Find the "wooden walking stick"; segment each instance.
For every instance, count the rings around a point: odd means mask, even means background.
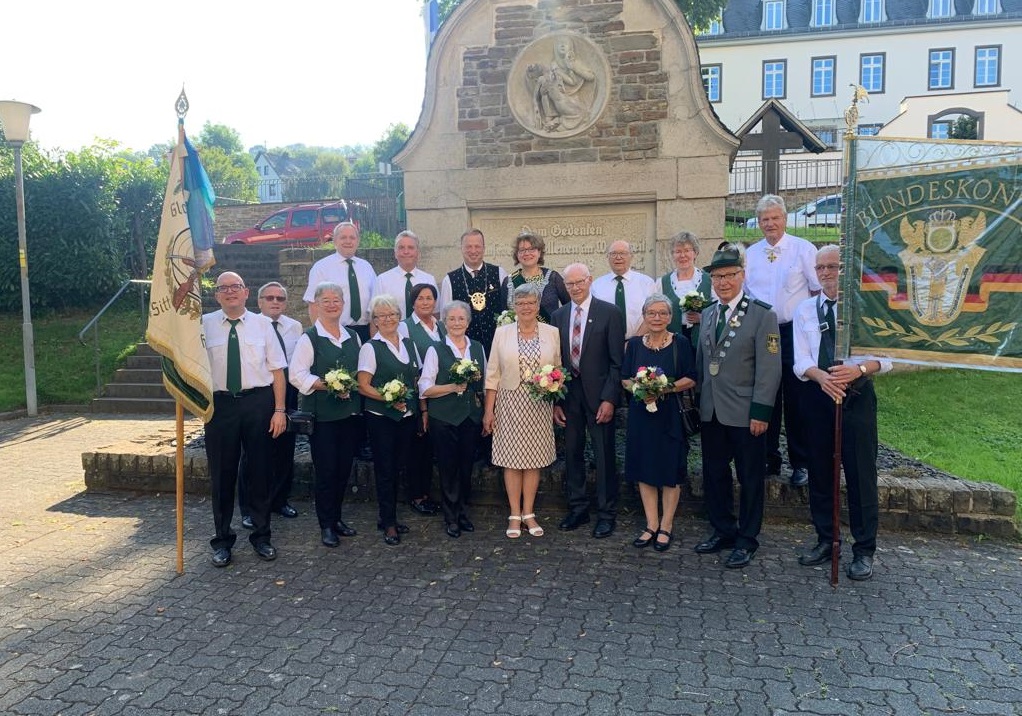
[[[838,572],[840,560],[840,483],[842,440],[842,421],[843,415],[842,402],[839,398],[835,403],[834,438],[832,500],[832,542],[831,573],[830,582],[832,587],[836,588],[838,584]]]

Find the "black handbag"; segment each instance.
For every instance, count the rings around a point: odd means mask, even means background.
[[[299,410],[288,410],[286,414],[286,431],[291,433],[309,435],[313,434],[315,423],[315,414],[310,412]]]
[[[678,407],[681,417],[685,433],[689,437],[694,436],[699,434],[701,427],[701,421],[698,397],[695,388],[690,388],[676,394]],[[677,369],[677,340],[673,341],[674,351],[674,360],[675,366]]]

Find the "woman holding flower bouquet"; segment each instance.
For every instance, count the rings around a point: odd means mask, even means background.
[[[523,523],[533,537],[543,536],[543,529],[536,520],[534,504],[539,484],[540,470],[555,461],[552,410],[552,400],[563,394],[564,372],[561,368],[560,342],[557,328],[539,322],[541,291],[536,284],[526,283],[514,289],[514,307],[518,321],[496,329],[486,371],[483,434],[493,433],[492,463],[504,468],[504,480],[510,508],[506,536],[513,539],[520,537]]]
[[[315,475],[314,496],[322,543],[328,547],[338,547],[340,536],[350,537],[357,533],[342,520],[342,507],[355,453],[362,434],[361,401],[355,389],[360,342],[357,335],[340,325],[344,304],[342,287],[334,283],[324,282],[315,286],[314,301],[318,311],[318,317],[313,327],[305,331],[297,342],[289,368],[289,381],[301,394],[301,408],[316,415],[316,427],[309,440]]]
[[[632,544],[639,549],[651,545],[658,551],[667,551],[672,541],[674,516],[680,499],[680,481],[686,474],[688,446],[675,393],[694,387],[696,371],[692,347],[684,336],[669,332],[673,311],[673,301],[663,294],[652,294],[643,304],[643,318],[650,331],[645,335],[631,338],[626,343],[621,373],[623,386],[630,395],[626,438],[625,480],[637,483],[646,519],[646,528]],[[658,502],[662,502],[662,514],[658,509]]]
[[[408,528],[397,521],[397,481],[401,468],[409,475],[411,448],[419,420],[418,401],[413,394],[421,370],[413,343],[399,334],[400,306],[394,296],[379,294],[369,302],[371,325],[376,332],[360,351],[358,362],[358,390],[365,398],[365,412],[373,458],[379,516],[378,526],[384,533],[384,540],[387,545],[400,544],[400,534],[408,532]]]
[[[661,277],[660,282],[661,291],[672,303],[673,316],[668,330],[673,333],[682,333],[689,341],[690,345],[694,347],[697,343],[701,311],[714,300],[709,274],[703,271],[695,265],[699,250],[699,240],[692,232],[682,231],[671,239],[671,254],[676,269]]]
[[[447,534],[455,539],[463,532],[473,532],[475,527],[466,513],[465,502],[469,489],[477,442],[481,434],[483,375],[485,368],[485,355],[481,344],[470,340],[466,334],[471,318],[471,309],[468,304],[456,300],[445,304],[441,315],[448,330],[444,341],[430,346],[425,351],[422,372],[418,385],[420,397],[428,399],[429,432],[440,475],[442,506]]]

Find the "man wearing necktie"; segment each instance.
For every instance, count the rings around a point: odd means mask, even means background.
[[[355,255],[360,243],[359,229],[353,222],[340,222],[334,229],[333,237],[336,253],[319,260],[312,266],[309,276],[308,287],[303,297],[308,306],[310,319],[313,323],[317,317],[317,309],[314,296],[316,286],[323,282],[335,283],[345,289],[345,307],[340,324],[357,333],[363,342],[369,340],[369,323],[368,306],[375,289],[376,274],[370,263]]]
[[[294,465],[295,433],[286,432],[272,441],[270,465],[271,472],[270,483],[271,511],[286,518],[296,518],[299,512],[288,502],[293,481]],[[260,314],[269,320],[287,361],[292,357],[296,343],[302,334],[303,328],[301,323],[285,314],[287,303],[287,290],[281,283],[274,281],[261,286],[257,294]],[[248,499],[246,477],[249,469],[247,453],[243,452],[238,477],[238,503],[242,518],[242,526],[249,530],[253,527]],[[287,382],[285,406],[289,411],[297,408],[298,391]],[[289,378],[286,366],[284,372],[285,382]]]
[[[394,246],[394,255],[397,262],[396,266],[376,276],[372,296],[386,294],[396,297],[400,306],[402,320],[411,316],[413,311],[409,300],[412,287],[418,284],[427,284],[437,288],[434,276],[417,267],[420,256],[420,238],[413,232],[405,229],[396,236]]]
[[[872,576],[878,520],[877,455],[878,451],[877,402],[871,375],[892,369],[890,360],[860,357],[836,361],[837,303],[841,264],[839,246],[827,245],[817,251],[815,268],[823,293],[799,303],[794,320],[794,375],[807,384],[803,404],[808,434],[808,469],[810,510],[817,537],[817,545],[799,558],[799,563],[806,566],[822,564],[834,558],[832,547],[838,525],[833,525],[833,467],[835,420],[835,405],[839,403],[842,411],[841,458],[846,484],[850,531],[854,540],[852,560],[847,569],[848,578],[864,581]]]
[[[644,334],[646,330],[642,320],[642,306],[646,298],[657,290],[657,282],[649,276],[631,269],[634,251],[627,241],[615,241],[610,246],[607,253],[608,263],[611,271],[594,280],[592,284],[592,292],[595,297],[616,306],[625,321],[625,338]]]
[[[271,441],[284,433],[286,422],[284,369],[286,360],[271,323],[263,317],[246,311],[246,303],[249,293],[240,275],[226,271],[218,277],[215,296],[222,309],[202,316],[202,328],[212,376],[214,411],[205,428],[205,446],[211,487],[215,534],[210,543],[213,549],[212,564],[225,568],[231,561],[236,535],[231,526],[239,464],[242,450],[248,455],[247,496],[253,528],[249,538],[259,558],[268,561],[276,558],[276,551],[270,541],[270,475]]]

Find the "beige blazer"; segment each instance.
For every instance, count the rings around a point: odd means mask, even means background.
[[[487,363],[485,386],[486,390],[515,389],[521,382],[519,363],[517,324],[513,323],[496,329]],[[561,365],[560,341],[558,329],[548,324],[538,323],[541,348],[541,364]]]

